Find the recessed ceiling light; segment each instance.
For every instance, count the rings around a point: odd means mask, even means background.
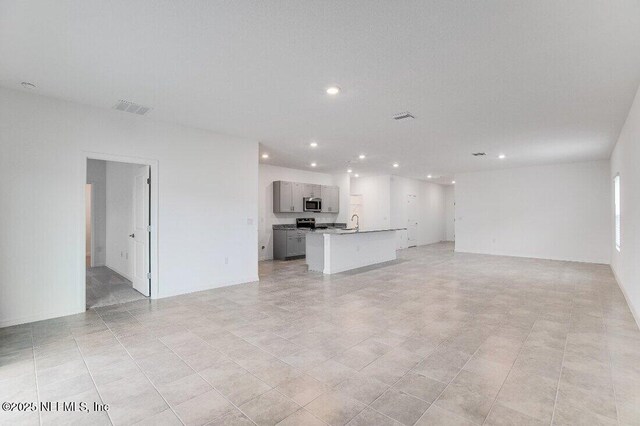
[[[312,167],[316,167],[317,164],[314,162],[313,162],[309,165]]]
[[[366,156],[364,154],[360,154],[359,157],[359,159],[365,159]]]
[[[330,95],[336,95],[340,93],[341,91],[341,89],[337,86],[331,86],[326,89],[326,93]]]
[[[269,158],[269,154],[265,153],[263,155],[262,153],[262,157],[263,159],[267,159]]]
[[[31,89],[36,88],[35,84],[28,82],[23,81],[21,84],[24,88]]]
[[[359,176],[359,174],[355,174],[354,177],[358,178]]]
[[[399,166],[399,164],[397,163],[393,163],[393,167],[396,168],[400,167]]]
[[[352,173],[352,169],[348,169],[347,172],[348,173]]]
[[[454,180],[450,183],[454,184],[457,182]]]
[[[431,179],[432,177],[432,175],[430,174],[426,176],[428,177],[426,178]]]
[[[314,148],[318,146],[317,142],[313,141],[315,142],[311,142],[310,145],[309,143],[310,147]]]
[[[498,158],[501,159],[505,159],[506,157],[506,155],[504,154],[499,154]]]

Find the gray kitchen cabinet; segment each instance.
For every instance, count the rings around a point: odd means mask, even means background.
[[[292,191],[293,183],[284,181],[273,181],[273,209],[274,213],[291,212],[293,211],[292,195],[293,195]]]
[[[303,196],[304,190],[304,183],[298,183],[294,182],[292,188],[292,192],[293,212],[303,212],[304,210]]]
[[[300,213],[304,212],[304,198],[322,198],[322,207],[321,211],[327,213],[339,213],[339,186],[330,186],[283,181],[273,181],[273,213]]]
[[[300,249],[299,238],[296,231],[287,231],[287,238],[286,257],[294,257],[299,255]]]
[[[303,198],[304,184],[300,183],[283,181],[273,181],[273,213],[285,213],[289,212],[294,213],[303,212]]]
[[[321,185],[313,184],[304,184],[304,187],[303,198],[321,198],[322,196],[322,187]]]
[[[321,188],[322,208],[322,212],[329,213],[339,213],[339,186],[324,186],[324,184]]]
[[[304,256],[306,252],[306,231],[294,229],[276,229],[272,231],[274,236],[273,253],[273,258],[282,260],[284,259]]]

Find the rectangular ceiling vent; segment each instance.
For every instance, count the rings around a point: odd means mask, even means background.
[[[472,153],[473,156],[484,156],[487,154],[483,152],[475,152],[477,153]]]
[[[394,120],[398,120],[409,119],[409,118],[414,119],[415,117],[409,112],[404,112],[394,115],[393,118]]]
[[[117,110],[132,113],[139,115],[144,115],[152,108],[124,100],[119,100],[117,104],[113,108]]]

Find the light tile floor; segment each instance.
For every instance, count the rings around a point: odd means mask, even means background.
[[[87,268],[86,277],[86,304],[87,308],[94,308],[129,302],[146,299],[144,295],[133,289],[131,281],[105,266],[99,267]]]
[[[304,261],[264,262],[259,266],[262,281],[153,301],[145,300],[91,310],[87,313],[0,330],[0,401],[84,401],[110,404],[109,412],[73,413],[48,412],[0,413],[0,424],[115,424],[360,425],[449,425],[640,424],[640,333],[608,266],[576,263],[453,253],[450,244],[438,244],[401,251],[401,260],[383,267],[329,277],[305,272]]]

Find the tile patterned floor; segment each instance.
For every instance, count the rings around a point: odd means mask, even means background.
[[[631,425],[640,423],[640,333],[608,266],[454,253],[450,244],[439,244],[401,251],[401,261],[380,268],[329,277],[306,273],[303,261],[261,263],[261,282],[153,301],[144,300],[91,310],[84,314],[0,330],[0,401],[77,401],[109,403],[109,413],[0,412],[0,424],[57,424],[316,425],[517,425],[574,424]]]
[[[105,266],[97,267],[87,268],[86,279],[86,304],[87,308],[94,308],[146,299],[144,295],[133,289],[131,281]]]

